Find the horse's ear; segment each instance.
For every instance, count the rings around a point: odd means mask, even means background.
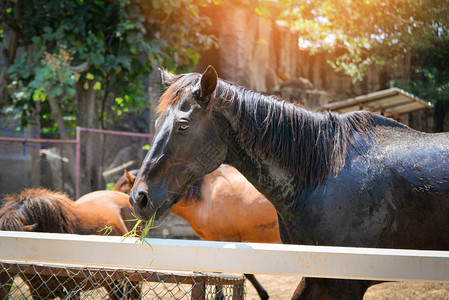
[[[159,68],[159,69],[161,76],[161,82],[163,87],[166,88],[170,86],[173,82],[174,81],[175,75],[174,75],[166,70],[162,68]]]
[[[200,85],[201,83],[200,98],[203,101],[209,101],[210,97],[215,90],[216,89],[218,77],[216,72],[214,68],[213,67],[209,65],[205,71],[202,75]]]
[[[132,185],[133,185],[135,180],[135,176],[133,176],[130,172],[126,171],[124,173],[125,178],[128,182],[129,183]]]

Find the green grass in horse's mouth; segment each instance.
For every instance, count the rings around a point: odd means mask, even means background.
[[[136,223],[132,229],[130,231],[123,235],[124,239],[128,238],[129,237],[137,237],[139,243],[143,243],[144,242],[150,245],[145,239],[149,231],[153,228],[155,228],[154,226],[154,222],[156,214],[155,212],[149,221],[142,221],[142,220],[137,218],[137,216],[135,219],[127,220],[125,221],[135,221]],[[141,225],[143,229],[139,230],[139,228]]]

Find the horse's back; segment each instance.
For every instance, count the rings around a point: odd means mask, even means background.
[[[373,114],[372,116],[374,127],[373,135],[372,136],[374,140],[384,146],[393,145],[400,145],[403,147],[410,147],[416,149],[420,147],[423,148],[436,147],[447,150],[449,149],[449,132],[431,133],[422,132],[411,128],[394,120],[381,116]]]
[[[74,213],[73,202],[66,194],[52,191],[42,188],[30,188],[16,194],[7,195],[3,200],[3,204],[0,210],[0,230],[23,231],[49,232],[56,233],[73,233],[74,229],[78,221]]]
[[[308,213],[302,214],[298,225],[301,236],[314,237],[315,240],[295,241],[301,243],[315,243],[326,245],[449,250],[449,154],[449,133],[434,134],[419,132],[394,122],[380,118],[383,123],[378,128],[367,151],[363,153],[354,152],[348,159],[346,166],[334,177],[330,177],[318,187],[310,190],[302,203]],[[329,231],[329,227],[336,230]]]
[[[404,130],[386,151],[385,166],[389,178],[388,191],[392,194],[386,195],[391,198],[392,208],[390,212],[391,219],[396,221],[390,226],[396,229],[384,232],[382,243],[386,243],[389,247],[440,250],[449,250],[449,133],[424,133],[412,130]]]
[[[132,225],[127,223],[126,220],[131,220],[133,211],[128,199],[128,195],[117,191],[108,191],[97,191],[89,193],[81,197],[75,202],[75,206],[82,224],[85,224],[81,230],[83,234],[98,234],[98,231],[105,228],[111,228],[112,230],[111,235],[122,235],[128,232]]]
[[[368,153],[368,158],[389,171],[388,173],[391,178],[400,177],[404,180],[412,182],[415,186],[427,185],[427,189],[438,190],[441,192],[449,192],[449,133],[425,133],[414,130],[407,127],[399,128],[395,128],[383,127],[377,137],[378,146],[374,147],[373,151]]]
[[[124,193],[119,191],[104,190],[100,190],[98,191],[94,191],[86,194],[82,196],[76,200],[77,203],[81,203],[89,201],[104,201],[104,199],[111,199],[107,202],[110,202],[119,203],[123,205],[127,205],[128,199],[128,195]]]

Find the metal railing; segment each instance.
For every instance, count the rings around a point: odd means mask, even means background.
[[[73,171],[74,177],[74,193],[75,199],[78,199],[82,194],[87,193],[80,190],[82,169],[81,163],[82,147],[88,147],[94,153],[99,152],[98,145],[83,145],[82,134],[86,134],[90,133],[99,135],[116,136],[120,136],[130,138],[139,138],[148,139],[148,144],[153,135],[149,134],[129,132],[95,129],[77,127],[74,140],[54,139],[28,138],[8,137],[0,137],[0,142],[11,143],[20,143],[24,145],[24,153],[25,151],[25,146],[28,145],[33,144],[37,146],[44,145],[47,147],[51,145],[73,145],[74,149],[75,157],[73,162],[69,162]],[[119,168],[115,168],[115,172],[120,173],[123,169],[131,167],[130,165],[124,164]],[[111,174],[110,170],[106,170],[103,174],[105,176]],[[133,164],[140,163],[135,160],[132,160]],[[114,151],[121,150],[114,147]],[[89,192],[92,190],[86,191]]]

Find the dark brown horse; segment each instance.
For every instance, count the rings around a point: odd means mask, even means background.
[[[125,222],[125,220],[134,219],[132,215],[133,210],[128,201],[128,195],[114,191],[98,191],[87,194],[74,202],[64,194],[51,191],[44,189],[39,188],[35,189],[28,189],[18,194],[6,196],[0,211],[0,230],[60,233],[69,233],[99,235],[103,234],[101,230],[107,228],[108,233],[112,235],[123,235],[133,228],[134,222]],[[40,299],[72,297],[77,299],[79,290],[88,290],[94,288],[90,281],[84,278],[53,277],[45,275],[21,275],[29,285],[32,298]],[[125,296],[134,299],[138,299],[140,295],[140,289],[137,283],[129,286],[124,286],[119,282],[106,279],[103,285],[107,290],[111,299],[121,299]],[[2,272],[0,276],[1,285],[0,290],[0,299],[4,299],[10,291],[13,275]]]
[[[221,165],[218,169],[206,175],[190,187],[188,191],[181,196],[179,201],[171,207],[170,211],[186,220],[198,236],[204,240],[219,241],[275,243],[280,241],[276,212],[270,202],[262,195],[234,168],[228,165]],[[137,170],[124,174],[116,183],[114,189],[122,192],[129,193],[133,184]],[[268,299],[268,294],[252,274],[244,274],[253,285],[262,299]]]
[[[366,112],[339,114],[330,112],[316,113],[220,80],[213,68],[209,67],[203,74],[192,73],[174,76],[164,71],[165,80],[171,85],[163,95],[158,110],[160,114],[151,148],[138,173],[130,198],[137,215],[145,221],[155,214],[156,218],[164,217],[186,189],[200,177],[214,170],[222,163],[227,163],[237,168],[275,207],[279,217],[281,237],[284,243],[316,245],[449,250],[449,137],[447,133],[429,134],[416,131],[393,120]],[[299,286],[297,297],[301,299],[362,299],[367,288],[375,281],[307,278]]]

